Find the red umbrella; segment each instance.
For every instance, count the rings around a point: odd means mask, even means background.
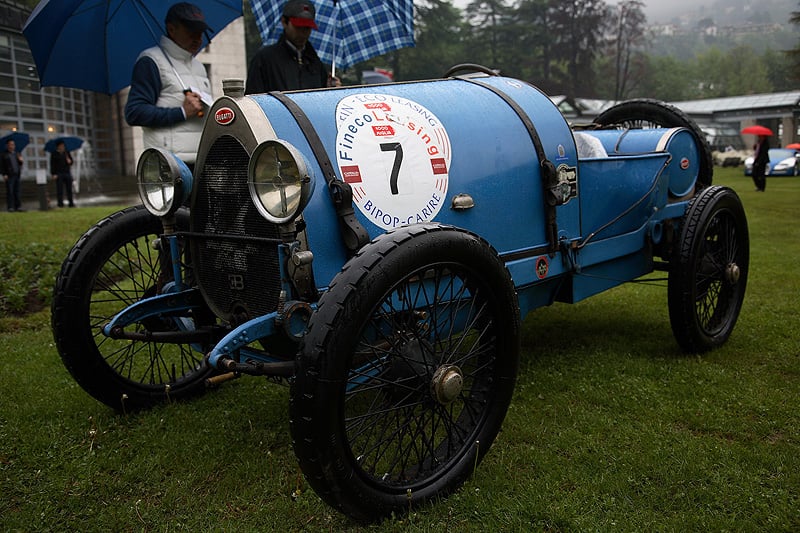
[[[772,136],[773,134],[772,130],[764,126],[758,125],[754,125],[743,128],[741,131],[742,134],[751,134],[759,136]]]
[[[786,149],[800,150],[800,143],[793,143],[786,145]]]

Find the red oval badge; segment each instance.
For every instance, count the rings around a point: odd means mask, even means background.
[[[214,117],[216,122],[221,125],[229,125],[234,121],[235,117],[235,113],[231,108],[227,107],[222,107],[216,111]]]
[[[683,170],[685,170],[689,168],[690,164],[690,162],[688,158],[682,158],[680,162],[680,168]]]
[[[547,276],[549,268],[549,262],[546,256],[542,256],[537,258],[535,268],[537,277],[540,279],[544,279]]]

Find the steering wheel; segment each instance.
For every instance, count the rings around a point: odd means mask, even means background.
[[[456,73],[460,71],[464,71],[481,72],[488,75],[493,76],[497,76],[500,74],[498,72],[482,65],[470,63],[461,63],[463,64],[458,64],[450,68],[443,76],[443,78],[447,78],[452,76]]]

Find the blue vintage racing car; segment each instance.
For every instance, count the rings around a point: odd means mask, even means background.
[[[373,521],[460,488],[492,444],[511,400],[518,366],[521,318],[536,308],[558,302],[573,303],[660,269],[667,273],[669,317],[677,344],[687,352],[703,352],[725,343],[734,328],[745,294],[750,246],[745,213],[734,190],[712,185],[712,158],[700,129],[678,109],[649,99],[619,103],[588,125],[570,125],[547,96],[526,82],[458,67],[439,80],[244,96],[239,81],[226,81],[226,93],[209,111],[193,173],[171,153],[149,148],[139,159],[137,176],[142,204],[112,214],[87,231],[66,258],[57,281],[51,317],[55,341],[66,367],[87,393],[115,409],[128,411],[196,395],[225,380],[247,374],[290,382],[289,417],[294,450],[308,482],[326,502],[357,520]]]

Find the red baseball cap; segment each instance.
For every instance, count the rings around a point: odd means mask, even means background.
[[[310,2],[303,0],[289,0],[284,7],[283,12],[283,16],[288,18],[290,23],[297,27],[309,27],[314,29],[318,28],[314,20],[315,16],[315,7]]]

